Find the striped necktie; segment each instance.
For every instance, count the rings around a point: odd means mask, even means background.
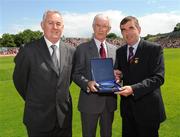
[[[131,63],[133,60],[134,53],[133,52],[134,48],[133,47],[129,47],[129,54],[128,59],[128,63]]]

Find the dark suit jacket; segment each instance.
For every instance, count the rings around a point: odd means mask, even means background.
[[[77,47],[75,55],[75,65],[74,69],[73,78],[74,82],[81,88],[79,99],[78,107],[79,111],[87,113],[98,113],[102,112],[105,107],[106,104],[107,106],[109,111],[111,112],[115,110],[116,110],[116,103],[117,105],[116,99],[116,95],[112,94],[108,95],[104,95],[96,93],[87,93],[87,85],[88,81],[91,81],[92,79],[90,67],[90,59],[95,58],[99,58],[99,55],[97,47],[94,40],[92,40],[90,41],[82,44]],[[108,43],[106,43],[107,47],[108,57],[114,58],[112,59],[115,60],[116,48],[115,46],[111,45]]]
[[[130,111],[129,110],[131,109],[136,120],[139,124],[147,124],[158,123],[164,121],[166,117],[162,98],[161,94],[160,87],[164,82],[164,66],[163,51],[161,47],[152,43],[142,40],[141,40],[138,46],[133,62],[130,64],[127,63],[127,45],[126,45],[122,47],[117,50],[116,63],[115,67],[121,70],[123,74],[123,84],[126,85],[131,85],[134,92],[134,96],[125,97],[121,96],[121,113],[122,117],[125,117]]]
[[[20,50],[15,59],[15,67],[13,77],[14,83],[17,90],[24,100],[25,102],[24,118],[24,122],[27,127],[31,129],[36,129],[44,131],[51,130],[54,126],[57,119],[59,122],[60,126],[62,126],[65,117],[68,112],[70,112],[71,106],[71,99],[69,91],[71,73],[73,56],[75,50],[73,47],[67,46],[62,42],[60,42],[60,67],[59,74],[53,65],[48,48],[43,37],[41,39],[33,42],[20,49]]]

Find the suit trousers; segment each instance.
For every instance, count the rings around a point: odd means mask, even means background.
[[[127,117],[123,117],[122,120],[122,137],[157,137],[159,136],[158,133],[159,128],[160,124],[159,123],[153,124],[146,124],[146,123],[142,125],[138,124],[133,117],[129,117],[129,116]]]
[[[62,129],[61,127],[60,129],[59,124],[57,120],[56,121],[55,127],[52,130],[48,131],[40,131],[37,129],[29,129],[27,126],[28,137],[72,137],[72,112],[68,113],[68,115],[66,115]]]
[[[105,110],[104,108],[103,112],[95,114],[85,113],[81,112],[82,131],[83,137],[94,137],[96,136],[96,132],[98,120],[99,120],[100,129],[100,133],[101,137],[111,137],[112,135],[112,125],[114,118],[114,110],[113,112],[109,112],[105,106]]]

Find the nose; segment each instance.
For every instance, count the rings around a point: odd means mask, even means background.
[[[100,31],[98,32],[103,32],[104,30],[103,26],[100,26],[98,30]]]
[[[129,30],[125,30],[124,32],[125,34],[129,34]]]
[[[56,29],[57,29],[57,25],[55,24],[53,24],[53,28]]]

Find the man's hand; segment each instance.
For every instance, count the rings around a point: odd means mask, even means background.
[[[117,92],[115,93],[126,97],[133,94],[133,90],[132,90],[131,86],[123,86],[125,87],[121,87],[121,91],[119,92]]]
[[[88,84],[88,88],[90,91],[91,92],[97,92],[98,91],[97,87],[100,86],[94,81],[89,81]]]
[[[114,74],[116,82],[117,83],[121,82],[122,72],[120,70],[116,69],[115,71],[114,69]]]

